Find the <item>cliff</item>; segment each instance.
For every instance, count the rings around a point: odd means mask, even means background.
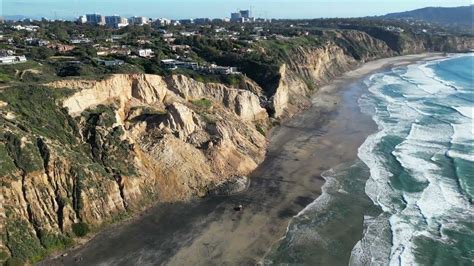
[[[2,128],[0,138],[1,217],[2,237],[0,248],[4,257],[13,257],[33,261],[49,251],[69,245],[71,236],[78,235],[88,227],[93,229],[158,202],[169,202],[185,200],[198,196],[204,196],[227,180],[250,173],[264,158],[266,143],[265,137],[259,131],[266,126],[268,119],[265,109],[260,106],[258,97],[252,92],[228,87],[221,84],[204,84],[182,76],[172,76],[166,79],[152,75],[114,75],[100,81],[66,80],[51,83],[44,87],[21,88],[28,95],[18,94],[19,88],[9,88],[3,91],[2,99],[9,103],[1,106]],[[37,105],[45,105],[39,110],[30,110],[30,97],[34,97]]]
[[[345,31],[343,32],[337,32],[333,41],[329,41],[318,47],[296,47],[292,50],[291,54],[280,67],[279,73],[280,79],[276,91],[271,100],[272,105],[275,117],[280,118],[291,116],[299,110],[310,105],[310,97],[315,90],[335,77],[340,75],[345,72],[354,68],[361,63],[378,58],[391,56],[395,54],[383,41],[376,39],[365,33],[356,31]]]
[[[283,59],[278,72],[279,80],[270,99],[271,110],[274,117],[282,119],[289,117],[310,105],[310,96],[320,87],[339,75],[355,68],[362,63],[376,59],[398,55],[423,53],[424,52],[467,52],[474,48],[474,38],[451,36],[427,36],[421,37],[390,33],[386,34],[370,31],[345,30],[343,31],[330,31],[331,37],[324,43],[312,46],[294,45]],[[266,53],[273,53],[270,49]]]

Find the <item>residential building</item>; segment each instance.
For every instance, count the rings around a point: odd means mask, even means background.
[[[251,16],[251,11],[249,10],[240,10],[240,11],[233,13],[231,13],[231,22],[239,22],[237,23],[252,22],[256,19]]]
[[[236,13],[231,13],[231,19],[229,19],[233,22],[240,22],[242,20],[242,16],[240,12],[234,12]]]
[[[191,50],[191,47],[188,45],[171,45],[170,47],[173,52],[180,51],[187,51]]]
[[[25,30],[31,32],[35,32],[41,27],[34,25],[25,25],[27,26],[20,25],[16,25],[11,27],[16,30],[18,31],[23,30]]]
[[[155,25],[160,26],[166,26],[171,24],[171,20],[169,19],[163,18],[159,18],[155,21]]]
[[[63,53],[71,51],[75,49],[75,46],[63,44],[52,44],[47,46],[49,47],[47,48],[53,49],[60,53]]]
[[[12,50],[8,49],[4,49],[0,50],[0,57],[3,57],[12,56],[16,53]]]
[[[70,42],[72,44],[84,44],[91,43],[91,40],[88,38],[73,38],[75,39],[71,39]]]
[[[170,70],[174,70],[178,68],[182,68],[193,69],[195,70],[199,68],[198,63],[194,62],[188,62],[180,61],[172,59],[163,59],[165,60],[161,60],[161,62],[165,67],[166,68]]]
[[[180,35],[183,36],[188,37],[193,36],[197,33],[193,32],[182,31],[181,33],[180,31]]]
[[[97,59],[97,61],[99,65],[103,65],[107,67],[123,65],[125,63],[123,62],[125,61],[116,59],[114,60],[107,60]]]
[[[97,14],[87,14],[86,17],[87,23],[94,25],[105,25],[105,17],[103,15]]]
[[[180,20],[179,21],[180,25],[189,25],[194,23],[194,20],[192,19],[182,19]]]
[[[154,56],[154,51],[153,53],[152,49],[139,49],[135,52],[138,56],[142,57],[149,58]]]
[[[26,38],[25,41],[26,44],[32,46],[45,46],[49,45],[49,41],[45,40],[43,40],[35,38]]]
[[[128,21],[127,19],[117,15],[112,15],[114,16],[106,16],[105,18],[105,22],[107,26],[118,29],[119,28],[123,27],[128,26]]]
[[[14,64],[24,62],[28,61],[27,60],[25,56],[7,56],[3,57],[0,57],[0,64]]]
[[[135,16],[128,19],[129,24],[133,25],[137,25],[142,26],[146,24],[148,24],[148,18],[139,16]]]
[[[79,16],[77,20],[78,23],[83,24],[87,23],[87,17],[83,15],[81,16]]]
[[[240,10],[240,12],[238,13],[240,13],[242,18],[249,19],[251,18],[251,14],[250,10]]]
[[[177,26],[181,25],[180,21],[176,20],[171,20],[171,24],[169,25],[176,26]]]
[[[214,23],[225,23],[230,22],[230,19],[228,18],[216,18],[211,21]]]
[[[203,25],[208,24],[210,24],[212,20],[209,18],[196,18],[195,20],[194,18],[194,23],[197,24]]]
[[[126,46],[123,46],[121,47],[116,46],[114,47],[109,48],[105,47],[99,47],[97,50],[97,55],[99,56],[118,55],[127,56],[131,54],[131,50]]]

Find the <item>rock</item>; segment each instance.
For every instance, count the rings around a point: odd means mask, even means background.
[[[230,180],[224,182],[218,185],[214,188],[209,191],[209,195],[220,196],[227,196],[236,194],[242,192],[246,190],[250,184],[250,182],[249,178],[245,176],[240,176],[242,177],[237,177]]]
[[[234,208],[235,211],[242,211],[243,209],[243,207],[240,203],[238,206],[237,204]]]

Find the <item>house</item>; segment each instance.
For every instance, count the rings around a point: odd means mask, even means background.
[[[198,63],[194,62],[190,62],[180,61],[172,59],[163,59],[165,60],[160,60],[164,67],[170,70],[174,70],[178,68],[197,69],[199,68]]]
[[[154,51],[153,53],[152,49],[139,49],[135,52],[138,56],[142,57],[149,58],[154,56]]]
[[[76,39],[72,39],[70,40],[71,44],[86,44],[91,43],[91,40],[88,38],[74,38]]]
[[[97,53],[98,57],[99,56],[118,55],[127,56],[131,54],[131,50],[125,47],[114,47],[110,48],[104,47],[99,47]]]
[[[232,67],[218,66],[213,64],[211,65],[205,69],[207,73],[222,74],[226,75],[235,74],[240,74],[237,70],[237,68],[236,67]]]
[[[193,36],[197,33],[193,32],[182,31],[181,33],[180,31],[180,35],[183,36],[188,37]]]
[[[125,64],[124,63],[124,61],[116,59],[114,60],[106,60],[98,59],[97,61],[99,65],[103,65],[107,67],[113,66],[117,66]]]
[[[24,62],[28,61],[27,60],[25,56],[7,56],[3,57],[0,57],[0,64],[14,64]]]
[[[172,51],[176,52],[177,51],[187,51],[191,49],[192,48],[188,45],[171,45],[170,47]]]
[[[177,69],[176,63],[177,61],[173,59],[163,59],[165,60],[161,60],[162,65],[165,66],[166,69],[173,70]]]
[[[24,40],[27,45],[36,46],[45,46],[49,45],[50,42],[46,40],[44,40],[33,38],[28,38]]]
[[[31,25],[21,26],[23,25],[14,25],[16,26],[12,26],[12,29],[19,31],[21,30],[25,30],[31,32],[35,32],[40,28],[39,26]]]
[[[60,53],[63,53],[71,51],[75,49],[75,46],[71,45],[61,44],[51,44],[47,46],[49,47],[47,48],[53,49]]]
[[[0,57],[12,56],[16,53],[12,50],[9,49],[5,50],[7,49],[3,49],[1,50],[0,51]]]

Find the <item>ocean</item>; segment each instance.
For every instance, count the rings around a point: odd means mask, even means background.
[[[378,127],[377,132],[369,136],[359,149],[357,161],[343,164],[326,171],[323,176],[326,181],[322,195],[293,218],[284,237],[271,250],[264,260],[269,264],[343,265],[474,265],[474,210],[473,206],[474,186],[474,54],[451,55],[444,59],[398,67],[385,72],[372,75],[363,81],[369,92],[361,96],[358,102],[362,112],[372,117]]]

